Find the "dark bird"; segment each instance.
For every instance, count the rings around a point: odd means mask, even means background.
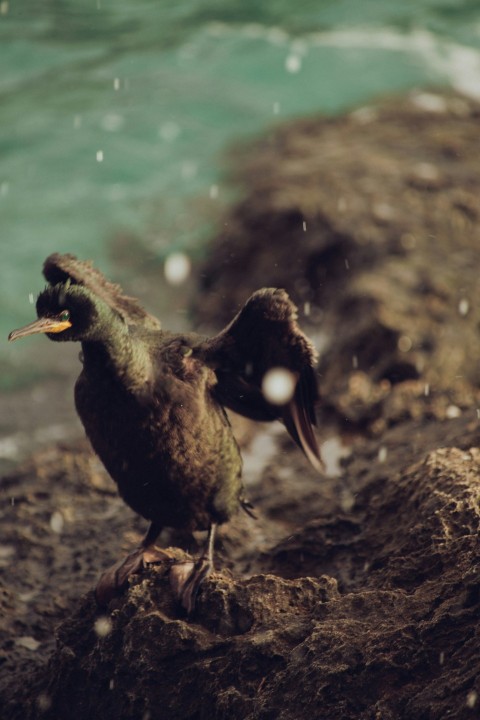
[[[296,308],[284,290],[267,288],[256,291],[224,330],[210,339],[193,333],[177,334],[162,330],[159,321],[143,309],[136,299],[125,296],[119,286],[111,283],[89,262],[81,261],[71,254],[53,254],[46,259],[43,270],[48,286],[39,294],[36,305],[38,320],[9,334],[9,341],[36,333],[45,333],[53,341],[81,341],[83,369],[75,385],[75,405],[89,440],[129,506],[151,522],[141,546],[102,575],[95,592],[102,605],[127,584],[128,577],[139,570],[147,558],[155,557],[154,543],[163,527],[209,531],[204,555],[178,579],[180,602],[189,613],[193,608],[198,587],[212,567],[215,528],[228,521],[241,505],[248,512],[251,507],[243,495],[240,453],[224,408],[229,408],[242,415],[260,421],[283,420],[288,432],[318,470],[323,466],[312,428],[315,423],[314,405],[318,398],[314,367],[316,355],[313,345],[296,324]],[[292,383],[292,392],[279,403],[261,391],[267,371],[280,367]]]

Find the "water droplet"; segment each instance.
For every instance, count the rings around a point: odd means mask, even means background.
[[[219,189],[218,185],[217,185],[213,184],[215,185],[210,186],[209,193],[209,197],[212,199],[217,199],[219,194]]]
[[[273,113],[274,115],[278,115],[280,112],[280,103],[277,101],[273,103]]]
[[[113,626],[112,622],[110,618],[106,616],[101,616],[96,619],[94,626],[94,630],[97,636],[101,638],[105,637],[111,633]]]
[[[292,372],[285,368],[279,367],[271,369],[265,373],[262,383],[262,391],[265,398],[270,402],[277,405],[282,405],[288,402],[292,397],[294,393],[296,384],[296,379]]]
[[[41,644],[41,643],[31,636],[23,636],[15,639],[15,643],[19,646],[27,649],[32,651],[36,651]]]
[[[358,367],[358,359],[357,355],[353,355],[352,358],[352,367],[355,369],[359,368]]]
[[[73,126],[75,130],[79,129],[82,125],[82,116],[77,114],[77,115],[74,116],[73,121]]]
[[[430,386],[427,382],[424,387],[424,393],[425,397],[428,397],[430,393]]]
[[[405,353],[411,350],[412,346],[412,341],[408,336],[404,335],[403,335],[399,337],[397,345],[399,350],[404,353]]]
[[[64,526],[64,518],[61,512],[55,511],[50,518],[50,526],[52,531],[57,534],[61,534],[63,530]]]
[[[466,701],[467,708],[468,707],[472,709],[476,706],[478,698],[478,693],[474,690],[473,690],[468,693]]]
[[[191,264],[189,257],[185,254],[181,252],[175,252],[168,256],[166,259],[164,267],[164,272],[167,282],[173,285],[178,285],[184,282],[190,274]]]
[[[383,446],[379,448],[378,455],[378,461],[379,463],[383,463],[385,462],[387,458],[388,452],[387,447]]]
[[[34,297],[33,293],[29,293],[29,303],[32,304],[34,303]]]
[[[460,300],[458,307],[459,314],[462,316],[466,316],[468,314],[469,310],[469,301],[464,298]]]
[[[288,72],[292,74],[298,73],[301,69],[302,61],[299,56],[295,54],[291,54],[286,58],[285,63],[285,67]]]
[[[341,491],[340,500],[340,505],[343,511],[347,513],[351,511],[355,504],[355,498],[353,493],[349,489],[345,488]]]
[[[447,407],[446,412],[446,416],[448,419],[452,419],[457,418],[461,415],[461,410],[458,406],[452,405],[451,405]]]
[[[36,700],[36,704],[39,710],[43,713],[50,709],[52,702],[50,696],[43,692],[38,695]]]
[[[305,316],[309,316],[311,311],[311,303],[308,301],[304,303],[304,314]]]
[[[104,158],[104,154],[103,150],[98,150],[96,153],[96,159],[98,163],[103,162]]]
[[[120,89],[120,79],[118,78],[114,78],[113,83],[114,90],[117,91]]]

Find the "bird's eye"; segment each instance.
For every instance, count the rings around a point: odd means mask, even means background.
[[[70,318],[70,312],[67,310],[65,310],[60,313],[59,318],[62,322],[68,321]]]

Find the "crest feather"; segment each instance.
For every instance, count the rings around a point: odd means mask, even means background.
[[[148,313],[135,298],[125,295],[119,285],[109,282],[101,272],[94,268],[91,261],[82,261],[72,254],[53,253],[44,261],[43,274],[50,285],[68,282],[86,287],[113,309],[118,312],[127,324],[141,324],[150,329],[161,329],[160,321],[152,315]]]

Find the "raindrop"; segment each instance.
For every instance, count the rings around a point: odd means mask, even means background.
[[[32,304],[34,303],[34,297],[33,293],[29,293],[29,303]]]
[[[412,346],[412,341],[408,336],[404,335],[403,335],[399,337],[397,345],[399,350],[404,353],[405,353],[411,350]]]
[[[427,382],[424,387],[424,393],[425,397],[428,397],[430,393],[430,386]]]
[[[52,702],[50,696],[43,692],[38,695],[36,700],[36,704],[39,710],[43,713],[50,709]]]
[[[385,462],[387,458],[388,452],[387,447],[383,446],[379,449],[378,454],[378,461],[379,463],[383,463]]]
[[[210,185],[209,193],[209,197],[212,199],[217,199],[219,195],[219,186],[215,184],[211,186]]]
[[[189,257],[185,254],[181,252],[176,252],[169,255],[166,259],[164,267],[164,272],[167,282],[173,285],[178,285],[184,282],[190,274],[191,264]]]
[[[290,54],[285,61],[285,67],[287,71],[292,74],[298,73],[301,69],[302,62],[300,57],[295,54]]]
[[[445,655],[444,651],[441,651],[439,657],[439,664],[442,665],[444,664],[445,659]]]
[[[77,114],[77,115],[74,116],[73,121],[73,126],[75,130],[79,129],[82,125],[82,116]]]
[[[109,689],[112,690],[114,689],[115,685],[114,679],[112,678],[109,683]]]
[[[94,630],[97,636],[101,638],[105,637],[111,633],[113,628],[112,622],[110,618],[106,616],[101,616],[94,622]]]
[[[113,83],[114,90],[117,91],[120,89],[120,79],[118,78],[114,78]]]
[[[9,183],[5,181],[3,181],[0,185],[0,196],[4,197],[8,194],[9,190]]]
[[[302,228],[303,226],[303,231],[306,232],[307,230],[307,225],[306,221],[303,221]]]
[[[476,706],[478,698],[478,693],[474,690],[473,690],[468,693],[466,703],[467,707],[471,708],[472,709]]]
[[[464,299],[460,300],[458,307],[459,314],[462,316],[466,316],[468,314],[469,310],[469,302],[468,300],[464,298]]]
[[[278,115],[280,112],[280,103],[277,101],[273,103],[273,113],[274,115]]]
[[[350,268],[350,267],[348,259],[345,258],[345,260],[344,258],[345,267],[348,271]]]
[[[345,488],[341,491],[340,500],[340,505],[343,511],[347,513],[351,511],[355,504],[355,498],[353,493],[349,489]]]
[[[63,530],[64,526],[64,518],[61,512],[55,511],[50,518],[50,526],[52,531],[57,534],[61,534]]]
[[[0,13],[1,15],[5,15],[8,14],[9,8],[9,3],[7,0],[3,0],[0,4]]]
[[[304,314],[305,316],[309,316],[311,312],[311,303],[308,301],[304,303]]]
[[[16,639],[15,643],[19,646],[32,651],[36,651],[41,644],[41,643],[31,636],[23,636]]]
[[[104,154],[103,150],[98,150],[96,153],[96,159],[98,163],[103,162],[104,158]]]
[[[275,367],[266,372],[262,381],[262,391],[265,398],[270,402],[277,405],[282,405],[288,402],[292,397],[295,391],[296,381],[294,374],[287,369],[280,367]]]
[[[352,367],[355,369],[359,368],[358,367],[358,359],[357,355],[353,355],[352,358]]]
[[[457,406],[453,405],[451,405],[447,407],[446,412],[446,416],[448,419],[452,419],[460,417],[461,413],[461,409]]]

